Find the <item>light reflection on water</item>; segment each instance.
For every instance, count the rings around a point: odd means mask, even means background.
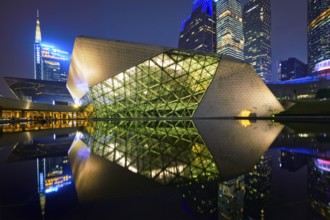
[[[14,173],[29,169],[30,181],[35,181],[35,188],[26,194],[37,195],[20,206],[14,204],[8,197],[20,199],[16,194],[21,193],[20,184],[9,193],[0,193],[0,208],[3,220],[18,217],[29,219],[28,216],[50,218],[61,218],[70,216],[71,219],[84,217],[88,219],[118,217],[125,219],[140,217],[146,219],[263,219],[294,219],[329,218],[330,210],[330,132],[327,124],[298,123],[289,123],[285,126],[281,124],[268,121],[197,120],[193,121],[131,121],[101,121],[89,123],[76,123],[61,129],[42,130],[23,136],[23,131],[15,133],[28,139],[20,139],[11,147],[2,147],[4,153],[0,160],[6,172],[11,174],[8,181],[16,181]],[[5,182],[0,183],[0,192],[9,188]],[[8,134],[3,134],[0,138],[0,143],[10,143],[2,141]],[[17,209],[23,210],[23,217],[16,213]],[[19,163],[29,165],[22,168]],[[16,172],[11,172],[13,165]]]

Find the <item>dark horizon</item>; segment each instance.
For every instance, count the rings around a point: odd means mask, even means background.
[[[56,45],[63,50],[72,51],[75,37],[80,35],[151,44],[176,48],[178,44],[181,22],[190,15],[193,0],[157,2],[149,0],[144,0],[137,2],[122,2],[102,0],[95,2],[73,0],[69,2],[62,0],[51,2],[36,0],[27,1],[19,0],[5,0],[0,3],[0,25],[3,35],[0,45],[0,69],[1,85],[0,94],[6,96],[13,97],[3,81],[4,76],[27,78],[33,78],[33,48],[35,33],[37,8],[39,12],[41,25],[42,41]],[[299,0],[278,0],[272,2],[272,73],[274,77],[276,61],[291,57],[295,57],[306,63],[307,59],[307,2]]]

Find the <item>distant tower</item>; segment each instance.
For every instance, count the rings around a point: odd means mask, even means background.
[[[330,0],[308,0],[308,30],[307,34],[308,46],[308,72],[311,73],[313,72],[316,64],[325,60],[330,59]]]
[[[216,52],[219,54],[224,54],[232,56],[239,59],[244,60],[244,39],[243,32],[242,11],[242,7],[241,3],[237,0],[215,0],[216,4]]]
[[[57,47],[53,45],[42,43],[41,34],[39,15],[39,11],[37,9],[37,15],[36,28],[34,48],[34,79],[53,81],[66,81],[67,79],[70,62],[70,53],[62,50]]]
[[[182,27],[180,33],[179,43],[178,48],[182,49],[186,49],[202,51],[207,52],[215,52],[215,23],[214,18],[215,20],[214,5],[213,0],[194,0],[192,10],[192,14],[188,17],[182,22]]]
[[[39,16],[39,11],[37,10],[36,29],[35,37],[34,50],[34,78],[37,79],[42,79],[42,67],[41,48],[41,34]]]
[[[307,65],[301,61],[296,58],[288,58],[288,60],[284,60],[280,61],[280,64],[278,68],[279,80],[282,81],[295,79],[305,77],[308,75],[307,72]]]
[[[253,65],[256,72],[259,76],[264,82],[268,82],[272,81],[271,64],[271,4],[270,0],[251,0],[244,6],[243,13],[243,30],[245,39],[244,52],[245,57],[245,61]]]

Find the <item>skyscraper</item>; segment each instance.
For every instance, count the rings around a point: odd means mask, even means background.
[[[63,82],[67,80],[68,73],[70,61],[69,53],[65,51],[61,50],[56,47],[52,45],[42,43],[41,45],[42,55],[42,63],[43,67],[42,78],[44,80],[57,81],[61,81]]]
[[[309,73],[313,72],[316,64],[320,62],[325,60],[330,59],[330,0],[308,0],[308,31],[307,35],[308,45],[308,69]]]
[[[37,79],[41,79],[42,77],[42,69],[41,52],[41,34],[39,16],[39,12],[37,11],[36,29],[35,37],[34,50],[34,78]]]
[[[187,49],[203,51],[208,52],[215,52],[215,34],[214,9],[214,5],[213,0],[194,0],[192,10],[192,14],[185,19],[182,23],[182,27],[180,33],[179,43],[178,48],[183,49]]]
[[[67,79],[70,61],[70,54],[67,52],[60,49],[55,46],[47,44],[42,43],[40,24],[39,16],[39,12],[37,11],[36,31],[35,35],[34,52],[34,78],[37,79],[55,81],[66,81]]]
[[[263,81],[268,82],[272,81],[271,64],[271,4],[270,0],[251,0],[244,6],[243,13],[243,29],[244,33],[245,41],[244,49],[245,61],[253,65],[256,72],[260,77]]]
[[[226,54],[242,60],[244,60],[244,39],[243,32],[242,11],[242,7],[241,3],[237,0],[215,0],[216,4],[216,52],[219,54]]]

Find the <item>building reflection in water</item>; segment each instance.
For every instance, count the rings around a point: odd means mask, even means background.
[[[328,219],[330,218],[330,160],[314,158],[315,159],[309,159],[308,164],[308,173],[307,184],[309,197],[309,201],[313,209],[314,209],[323,216]]]
[[[127,172],[137,174],[155,182],[175,187],[181,190],[183,208],[189,213],[194,213],[194,216],[212,214],[219,208],[219,216],[242,215],[244,207],[245,181],[245,173],[253,169],[258,161],[263,165],[263,156],[270,145],[280,132],[283,126],[269,122],[263,121],[245,126],[236,121],[214,121],[210,120],[192,121],[182,121],[125,121],[95,122],[86,128],[87,132],[78,135],[69,152],[69,157],[77,190],[79,201],[84,202],[94,201],[109,196],[114,196],[118,191],[119,182],[125,182]],[[112,181],[109,172],[103,171],[104,167],[101,157],[125,169],[126,171],[121,170],[121,176],[116,178],[117,185]],[[269,170],[261,180],[265,180],[265,187],[254,194],[263,193],[267,197]],[[268,169],[260,166],[249,175],[256,176]],[[252,192],[258,186],[246,177]],[[140,190],[136,184],[127,190]],[[111,167],[112,171],[119,167]],[[108,185],[107,189],[100,187]]]
[[[244,175],[239,176],[239,177],[219,183],[218,198],[218,208],[219,218],[217,219],[242,219],[243,215],[244,206],[245,186]]]
[[[307,189],[310,205],[314,211],[327,219],[330,219],[330,151],[329,147],[330,139],[330,134],[327,124],[322,125],[315,123],[308,123],[307,125],[303,123],[288,123],[288,125],[274,142],[273,147],[279,148],[281,152],[278,165],[281,169],[285,169],[291,172],[296,172],[307,165]]]
[[[74,187],[73,182],[71,168],[69,162],[67,153],[76,135],[76,128],[71,128],[67,129],[51,130],[42,133],[34,134],[35,138],[24,140],[15,145],[11,154],[8,159],[11,162],[29,160],[36,160],[36,164],[37,170],[36,177],[38,185],[38,190],[41,213],[44,218],[46,210],[47,197],[52,194],[57,193],[63,189],[69,187]]]
[[[38,191],[40,200],[40,204],[42,216],[46,215],[45,214],[46,204],[46,198],[47,194],[56,193],[64,187],[70,186],[73,182],[71,170],[67,155],[63,157],[39,158],[37,158],[37,169]]]
[[[53,129],[57,129],[75,127],[81,126],[86,122],[79,120],[54,120],[52,121],[47,121],[41,122],[43,121],[38,121],[19,123],[1,123],[0,126],[0,134],[7,133],[19,132],[32,131],[46,130]]]
[[[259,160],[256,164],[251,171],[246,174],[245,173],[246,192],[244,200],[245,200],[244,205],[245,203],[244,209],[245,215],[253,218],[254,219],[265,219],[268,215],[269,203],[271,186],[272,178],[272,156],[270,152],[271,151],[267,151]]]
[[[117,203],[117,197],[147,194],[151,191],[174,189],[179,198],[171,201],[171,205],[182,208],[179,210],[195,218],[242,219],[246,218],[257,219],[265,219],[272,217],[271,196],[271,185],[273,173],[272,165],[294,173],[307,165],[307,182],[310,207],[325,217],[329,219],[330,167],[327,133],[315,133],[297,132],[286,129],[281,132],[283,125],[266,121],[250,122],[209,120],[145,121],[126,121],[93,122],[87,125],[84,130],[73,128],[63,128],[63,133],[53,130],[40,130],[36,132],[26,132],[26,140],[16,144],[8,160],[15,161],[32,159],[37,161],[38,190],[42,215],[46,216],[51,214],[52,200],[57,194],[62,202],[69,197],[76,198],[80,204],[88,204],[113,198]],[[280,151],[279,157],[273,158],[272,150]],[[74,194],[67,194],[68,188],[74,188]],[[70,208],[70,204],[66,203],[64,208]],[[16,140],[20,134],[16,132]],[[58,208],[54,213],[62,209]],[[56,206],[62,205],[57,202]]]

